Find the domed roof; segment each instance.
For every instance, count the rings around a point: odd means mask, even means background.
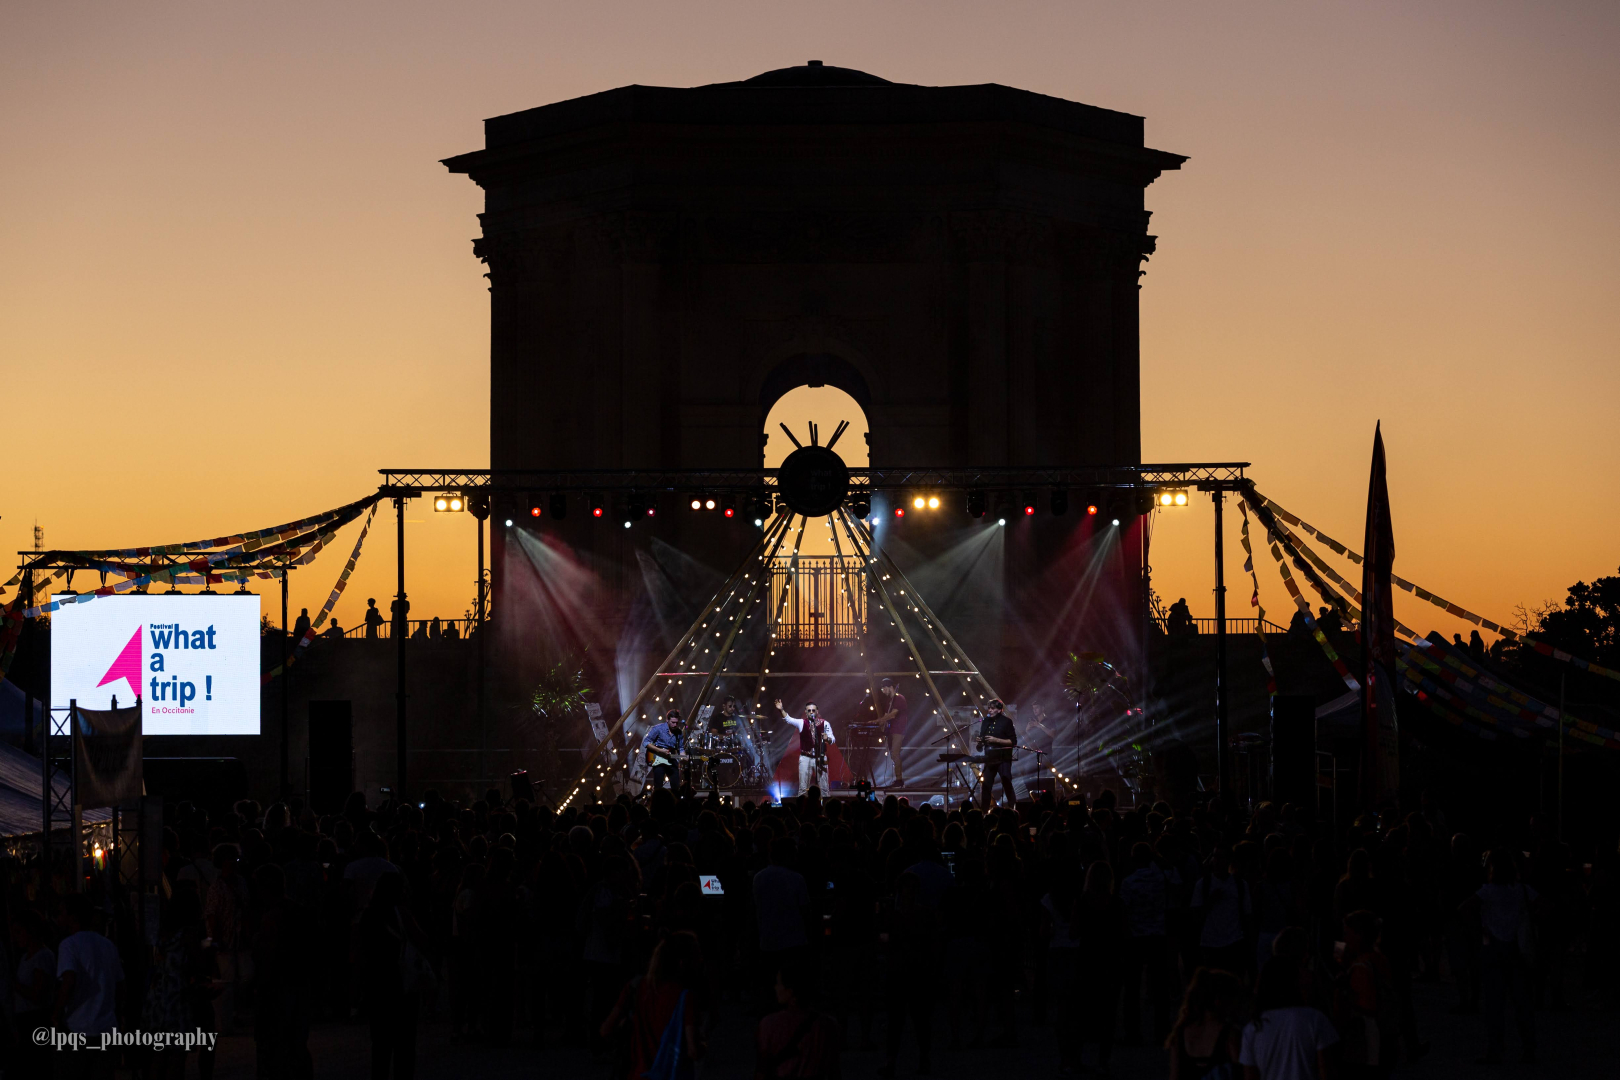
[[[852,86],[895,85],[889,80],[854,69],[824,65],[820,60],[810,60],[805,65],[771,70],[745,80],[719,85],[761,87]]]

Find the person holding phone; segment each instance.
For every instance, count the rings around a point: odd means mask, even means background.
[[[813,786],[818,786],[824,796],[830,792],[828,777],[828,755],[836,740],[829,723],[819,715],[815,702],[806,702],[804,718],[797,718],[788,714],[781,699],[776,699],[774,704],[781,717],[799,731],[798,794],[805,794]]]

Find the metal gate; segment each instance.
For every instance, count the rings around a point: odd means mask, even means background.
[[[771,628],[777,642],[807,647],[857,644],[865,628],[865,592],[862,561],[858,557],[818,556],[794,559],[782,557],[772,560],[769,600],[769,609],[775,622]]]

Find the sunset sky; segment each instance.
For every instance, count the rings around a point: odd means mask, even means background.
[[[1191,157],[1147,190],[1159,247],[1142,281],[1143,451],[1147,461],[1249,461],[1262,492],[1359,547],[1372,430],[1381,418],[1389,456],[1398,573],[1496,620],[1620,567],[1620,5],[1605,3],[843,3],[74,3],[0,7],[0,358],[10,430],[0,491],[0,549],[28,548],[37,519],[51,548],[170,543],[275,524],[347,502],[377,485],[379,466],[476,467],[488,464],[488,284],[471,250],[483,193],[438,160],[483,146],[483,118],[632,83],[683,86],[736,79],[814,58],[914,84],[1001,83],[1145,116],[1149,145]],[[461,615],[473,596],[473,522],[416,503],[408,515],[413,615]],[[1153,561],[1159,593],[1211,614],[1210,510],[1204,501],[1160,518]],[[345,627],[393,589],[393,519],[383,515],[338,614]],[[294,606],[319,607],[352,541],[352,526],[325,557],[294,578]],[[1248,614],[1234,514],[1227,540],[1234,615]],[[1268,558],[1260,580],[1267,609],[1286,622],[1287,602]],[[1410,603],[1402,613],[1421,629],[1457,626]]]

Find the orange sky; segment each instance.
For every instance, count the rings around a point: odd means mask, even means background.
[[[1192,157],[1147,192],[1160,245],[1143,281],[1144,455],[1150,460],[1251,460],[1260,488],[1345,541],[1359,542],[1371,428],[1384,420],[1400,573],[1499,620],[1620,565],[1620,364],[1620,216],[1614,186],[1620,171],[1620,8],[1613,4],[1050,3],[367,4],[285,3],[9,4],[0,9],[0,349],[11,431],[0,481],[0,550],[28,547],[36,518],[53,548],[163,543],[270,525],[342,503],[375,486],[377,467],[487,464],[487,289],[470,247],[482,193],[437,160],[482,146],[482,118],[633,82],[682,86],[731,79],[814,58],[920,84],[999,82],[1147,116],[1148,143]],[[413,614],[461,614],[473,595],[472,523],[415,505],[409,516]],[[1210,612],[1210,510],[1203,504],[1161,518],[1153,558],[1160,593]],[[338,615],[345,626],[393,585],[392,517],[382,519]],[[295,606],[325,599],[354,530],[294,582]],[[1248,613],[1234,526],[1228,535],[1235,615]],[[1287,614],[1274,569],[1261,579],[1268,609]]]

